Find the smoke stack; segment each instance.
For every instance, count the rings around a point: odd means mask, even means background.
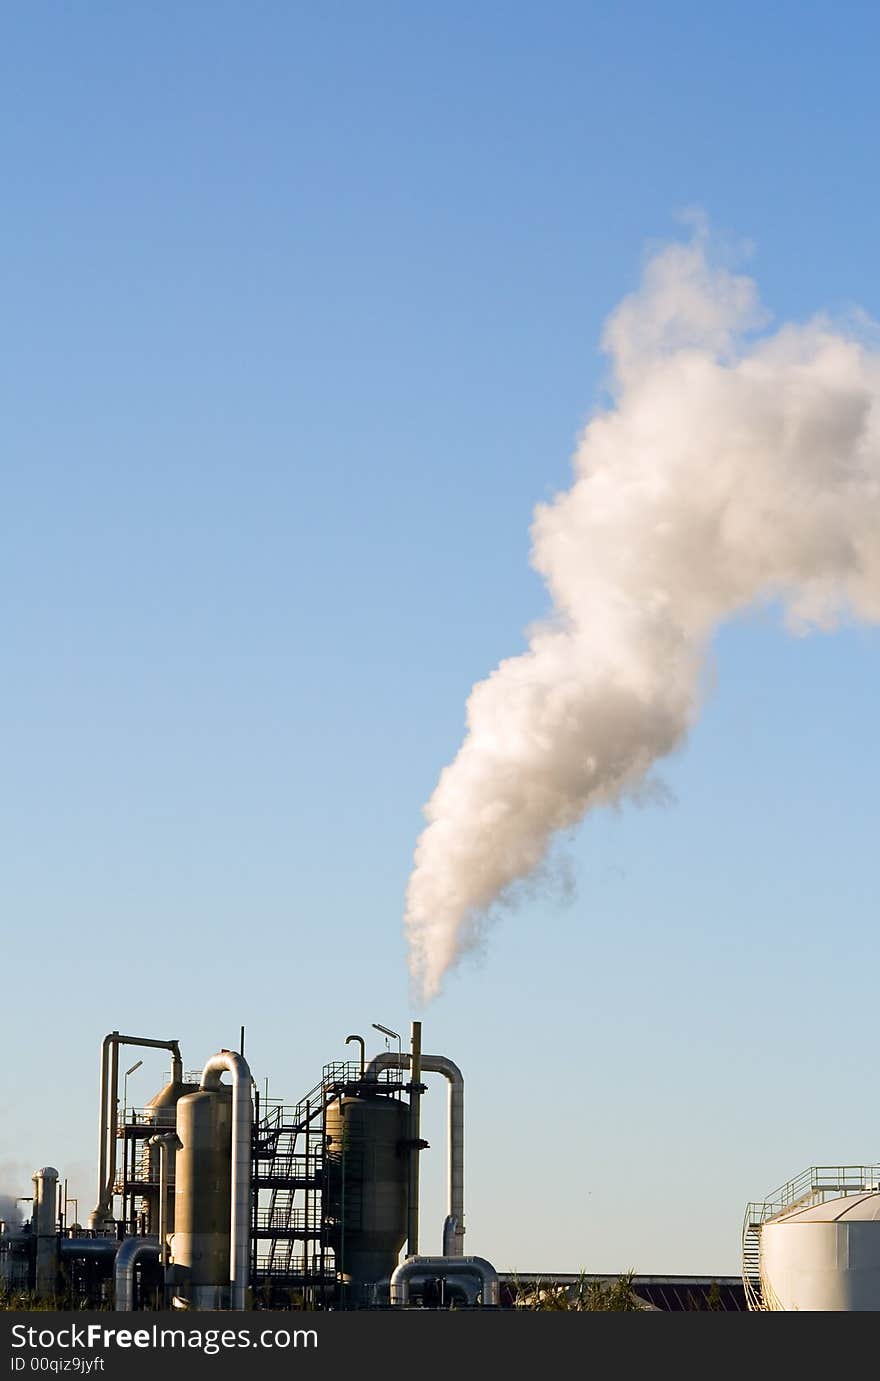
[[[32,1176],[34,1189],[32,1225],[36,1240],[36,1262],[35,1293],[38,1299],[47,1300],[53,1297],[56,1289],[58,1262],[57,1194],[58,1172],[54,1167],[48,1166],[36,1170]]]

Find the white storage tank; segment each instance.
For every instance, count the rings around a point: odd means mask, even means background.
[[[831,1199],[817,1205],[791,1210],[763,1224],[760,1236],[760,1270],[764,1307],[776,1311],[880,1311],[880,1192],[869,1191]]]

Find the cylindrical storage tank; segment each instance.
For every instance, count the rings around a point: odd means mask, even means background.
[[[762,1225],[760,1239],[760,1270],[764,1307],[779,1311],[880,1311],[880,1192],[866,1192],[832,1199],[823,1203],[785,1213]]]
[[[174,1131],[176,1124],[176,1106],[181,1098],[198,1089],[198,1084],[171,1081],[149,1100],[144,1109],[144,1118],[157,1132]],[[148,1184],[143,1196],[143,1210],[146,1216],[145,1230],[148,1235],[158,1235],[159,1224],[158,1219],[159,1148],[145,1143],[141,1150],[141,1168],[144,1179]],[[167,1229],[170,1234],[174,1228],[174,1192],[176,1152],[173,1147],[168,1147],[168,1166],[169,1186],[166,1216]]]
[[[329,1242],[334,1249],[339,1276],[347,1286],[346,1302],[356,1305],[372,1302],[371,1286],[390,1279],[407,1234],[408,1104],[386,1096],[344,1096],[330,1103],[326,1110],[326,1191],[325,1216],[331,1223]]]
[[[175,1226],[171,1242],[173,1268],[168,1277],[177,1292],[198,1308],[210,1309],[228,1307],[230,1277],[232,1088],[222,1085],[216,1090],[195,1092],[182,1097],[177,1104],[176,1130],[182,1146],[176,1153]]]

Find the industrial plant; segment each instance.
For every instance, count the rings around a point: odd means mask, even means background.
[[[317,1085],[295,1105],[261,1098],[243,1054],[221,1049],[199,1071],[186,1072],[178,1041],[109,1033],[101,1047],[97,1198],[86,1227],[68,1222],[67,1201],[59,1192],[59,1172],[48,1166],[35,1171],[31,1221],[20,1227],[6,1222],[0,1231],[0,1286],[46,1300],[127,1310],[163,1308],[197,1309],[405,1307],[415,1301],[496,1307],[500,1304],[500,1277],[488,1261],[464,1251],[464,1080],[451,1058],[421,1052],[421,1024],[415,1022],[409,1052],[384,1050],[367,1064],[363,1037],[351,1035],[346,1042],[360,1048],[358,1061],[327,1064]],[[441,1074],[448,1086],[448,1204],[441,1257],[419,1256],[420,1102],[425,1074]],[[143,1108],[128,1108],[119,1098],[120,1052],[127,1047],[165,1048],[172,1058],[168,1080]],[[405,1242],[408,1256],[397,1264]]]
[[[314,1088],[295,1104],[262,1097],[242,1051],[220,1050],[200,1070],[186,1071],[178,1041],[109,1033],[100,1045],[98,1190],[85,1227],[79,1223],[57,1169],[48,1165],[35,1171],[29,1222],[0,1222],[0,1296],[61,1307],[133,1310],[360,1309],[532,1307],[549,1292],[556,1306],[584,1289],[584,1276],[505,1273],[465,1249],[465,1086],[462,1071],[450,1057],[422,1052],[420,1022],[413,1022],[409,1052],[395,1032],[376,1026],[399,1043],[367,1061],[364,1037],[349,1034],[357,1059],[327,1064]],[[814,1167],[746,1210],[742,1232],[742,1278],[633,1277],[631,1307],[666,1310],[849,1311],[880,1309],[880,1165]],[[440,1256],[420,1255],[421,1104],[427,1075],[441,1076],[447,1094],[447,1199]],[[164,1084],[143,1107],[127,1106],[127,1078],[142,1062],[125,1069],[120,1101],[120,1056],[127,1047],[166,1050],[171,1066]],[[590,1277],[593,1286],[611,1285],[614,1277]]]

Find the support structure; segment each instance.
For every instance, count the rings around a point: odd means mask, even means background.
[[[177,1040],[161,1040],[124,1035],[114,1031],[106,1035],[102,1043],[101,1059],[99,1130],[99,1176],[98,1199],[89,1219],[89,1228],[100,1233],[112,1232],[113,1226],[113,1195],[116,1176],[116,1124],[118,1100],[118,1051],[122,1045],[166,1049],[172,1053],[172,1082],[182,1082],[183,1073],[182,1058]]]

